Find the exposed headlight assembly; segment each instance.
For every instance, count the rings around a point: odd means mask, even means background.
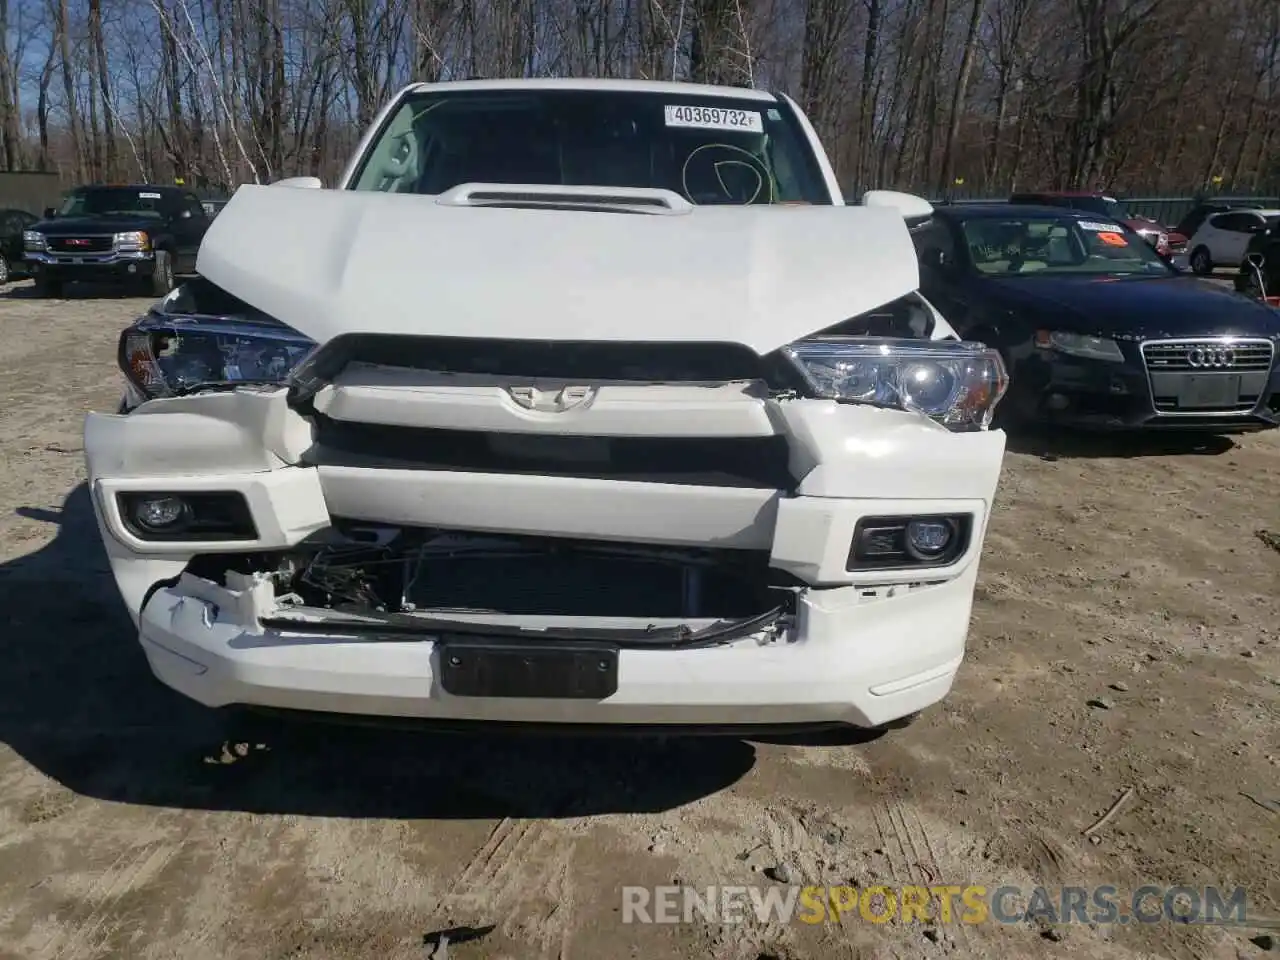
[[[814,395],[844,402],[868,404],[921,413],[953,431],[983,430],[990,425],[993,412],[1008,387],[1008,375],[999,353],[980,343],[954,340],[925,341],[908,339],[849,337],[822,337],[800,341],[783,349],[784,354],[794,363]]]
[[[281,385],[293,369],[317,346],[313,341],[289,327],[269,319],[170,315],[158,309],[125,330],[120,337],[118,362],[129,383],[140,395],[139,400],[177,396],[210,389],[229,389],[248,384]]]
[[[47,242],[44,234],[38,231],[30,230],[23,230],[23,244],[25,250],[34,251],[43,251],[47,249]]]

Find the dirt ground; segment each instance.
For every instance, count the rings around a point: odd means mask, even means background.
[[[1251,915],[1280,913],[1280,552],[1255,531],[1280,532],[1280,434],[1189,444],[1034,444],[1009,454],[983,562],[968,659],[952,696],[913,726],[867,744],[806,746],[726,740],[658,743],[513,741],[348,731],[281,743],[242,762],[217,764],[220,729],[209,715],[152,680],[108,575],[85,491],[81,444],[82,413],[116,404],[115,337],[146,301],[106,296],[45,303],[19,284],[0,295],[0,450],[0,592],[7,621],[0,636],[0,958],[117,958],[205,960],[308,958],[587,960],[633,957],[739,960],[932,957],[1229,958],[1264,956],[1258,931],[1172,924],[1100,926],[874,924],[849,916],[842,925],[623,925],[620,886],[764,884],[781,864],[796,883],[1067,884],[1246,886]],[[1081,834],[1130,786],[1135,795],[1092,842]]]

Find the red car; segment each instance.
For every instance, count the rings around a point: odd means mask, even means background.
[[[1173,237],[1157,222],[1148,218],[1133,215],[1115,198],[1100,193],[1088,192],[1050,192],[1013,194],[1009,199],[1009,203],[1068,207],[1105,216],[1123,223],[1142,236],[1164,257],[1180,251],[1175,249],[1177,237]],[[1180,237],[1182,247],[1186,245],[1186,237]]]

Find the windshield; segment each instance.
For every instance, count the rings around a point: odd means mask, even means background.
[[[1149,243],[1115,222],[1060,216],[974,218],[963,222],[963,231],[973,269],[982,275],[999,276],[1034,274],[1041,275],[1168,275],[1175,272],[1159,258]]]
[[[352,190],[436,194],[465,183],[666,188],[697,204],[831,203],[831,199],[810,146],[791,111],[778,101],[614,90],[472,91],[410,95],[392,116],[366,154]]]
[[[108,188],[76,192],[67,195],[59,212],[59,216],[99,216],[117,214],[158,218],[162,216],[163,197],[160,192],[127,188]]]

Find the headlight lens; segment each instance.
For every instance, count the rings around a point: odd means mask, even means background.
[[[113,239],[113,245],[119,250],[139,250],[144,251],[150,249],[150,239],[148,233],[141,231],[115,232]]]
[[[999,353],[982,344],[955,340],[926,341],[888,338],[826,337],[797,342],[784,349],[815,395],[841,401],[872,404],[920,413],[955,431],[987,429],[996,406],[1008,387],[1008,376]]]
[[[1115,362],[1123,362],[1124,356],[1118,344],[1112,339],[1066,332],[1041,330],[1036,333],[1036,345],[1043,349],[1053,349],[1073,356]]]
[[[47,246],[45,235],[39,231],[27,230],[23,230],[23,242],[25,250],[41,251],[45,250]]]
[[[278,384],[316,347],[315,342],[286,326],[226,318],[159,318],[151,315],[122,332],[119,349],[119,364],[128,381],[147,399],[173,396],[213,387],[232,387],[251,383]]]

